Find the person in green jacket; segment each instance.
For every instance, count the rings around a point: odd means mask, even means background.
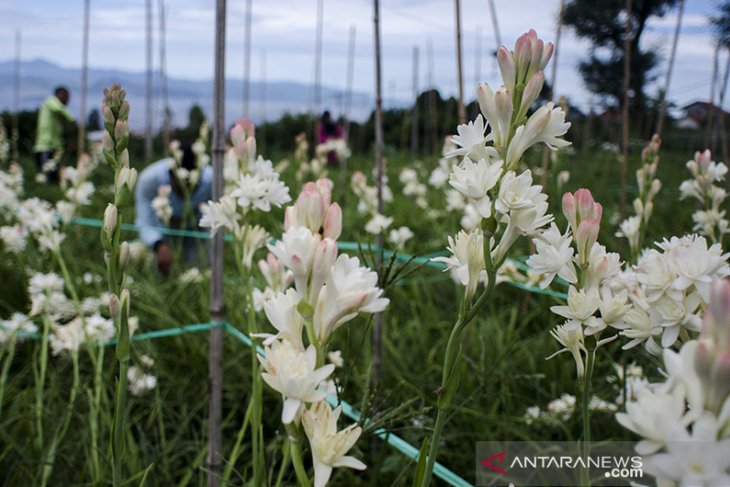
[[[34,148],[37,166],[39,171],[44,171],[44,165],[50,160],[54,158],[54,155],[58,150],[63,148],[63,126],[65,121],[74,122],[75,118],[70,112],[67,107],[70,96],[68,89],[61,86],[55,89],[54,94],[45,99],[40,108],[37,121],[36,138]],[[54,167],[50,170],[52,179],[55,179],[54,175],[57,175],[57,170]]]

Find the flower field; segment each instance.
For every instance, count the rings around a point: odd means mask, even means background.
[[[257,128],[244,118],[227,133],[220,195],[193,205],[198,186],[210,176],[215,149],[206,123],[191,148],[192,167],[179,141],[172,143],[164,166],[175,182],[155,188],[144,223],[136,208],[147,175],[130,154],[129,111],[123,88],[115,84],[99,96],[105,136],[74,164],[47,164],[39,171],[28,153],[14,158],[7,135],[0,138],[1,279],[0,322],[0,478],[3,485],[206,485],[212,470],[221,485],[475,485],[475,443],[482,441],[558,441],[579,443],[586,457],[592,441],[634,442],[645,472],[661,485],[730,486],[730,255],[724,252],[727,166],[708,151],[665,150],[659,137],[634,143],[628,160],[629,184],[621,188],[619,155],[609,147],[575,150],[564,106],[539,99],[554,47],[531,31],[497,53],[503,86],[478,85],[479,113],[447,137],[440,157],[418,160],[389,149],[382,174],[374,168],[372,155],[352,153],[344,140],[313,148],[301,136],[293,153],[266,154],[257,145]],[[209,330],[223,328],[221,464],[211,463],[208,438]],[[211,318],[211,235],[224,235],[224,322]],[[575,469],[575,485],[603,485],[586,469]],[[157,235],[170,247],[170,267],[161,266]],[[177,190],[185,202],[176,226],[171,193]],[[347,166],[327,164],[332,153]],[[551,160],[547,172],[542,165],[545,150]],[[622,190],[629,203],[621,210]]]

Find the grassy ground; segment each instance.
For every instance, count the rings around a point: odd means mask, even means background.
[[[559,322],[548,310],[557,300],[501,284],[490,303],[470,327],[464,345],[463,374],[452,417],[444,435],[440,461],[472,483],[474,479],[474,442],[482,440],[573,440],[582,433],[578,414],[557,423],[528,424],[524,418],[526,407],[545,404],[565,393],[578,395],[574,364],[567,356],[545,361],[558,347],[547,332]],[[404,281],[386,289],[391,302],[384,315],[384,374],[377,389],[370,389],[372,319],[359,317],[338,334],[333,348],[340,348],[348,366],[337,371],[344,398],[374,420],[374,426],[384,426],[418,447],[430,431],[443,353],[461,293],[450,279],[440,279],[439,270],[419,268]],[[147,469],[146,485],[204,485],[206,481],[207,335],[192,334],[134,343],[133,355],[149,354],[157,361],[158,388],[150,395],[131,399],[126,468],[141,475]],[[39,343],[29,340],[19,345],[10,369],[0,423],[0,484],[29,485],[36,481],[40,455],[30,440],[34,380],[33,365]],[[185,269],[175,268],[171,278],[162,278],[145,265],[132,270],[133,315],[140,317],[140,332],[208,321],[208,283],[184,284],[175,278]],[[390,153],[388,173],[396,200],[385,209],[395,219],[394,226],[409,225],[416,235],[406,251],[421,255],[445,249],[447,236],[458,231],[460,215],[445,214],[433,221],[399,192],[398,171],[412,163],[406,156]],[[88,355],[81,353],[82,392],[75,404],[71,425],[58,454],[51,485],[87,485],[91,449],[87,393],[94,375]],[[409,485],[414,466],[402,455],[373,438],[370,426],[352,453],[369,465],[364,474],[338,468],[331,485]],[[597,152],[562,156],[557,168],[572,172],[564,190],[590,187],[610,221],[619,201],[618,165],[615,153]],[[691,209],[678,201],[677,187],[687,174],[683,164],[691,154],[662,154],[658,176],[666,185],[655,201],[656,211],[647,241],[685,232],[691,228]],[[248,398],[250,350],[238,342],[226,338],[224,373],[224,452],[230,453],[243,418]],[[51,271],[54,264],[31,252],[19,258],[5,251],[0,259],[0,278],[4,284],[0,299],[2,317],[16,310],[28,311],[26,266]],[[70,227],[62,250],[75,277],[87,272],[104,275],[97,228]],[[615,373],[613,365],[636,361],[655,374],[653,360],[643,351],[622,352],[617,344],[601,348],[593,387],[597,396],[610,401],[616,396],[616,385],[607,379]],[[50,360],[44,421],[51,430],[68,402],[71,363],[61,355]],[[275,477],[281,453],[280,398],[266,388],[264,395],[268,463]],[[105,459],[111,421],[115,364],[112,349],[106,350],[99,454]],[[362,229],[366,219],[355,212],[355,195],[347,191],[342,240],[365,242],[370,238]],[[226,288],[227,319],[234,325],[243,323],[243,293],[229,261]],[[607,412],[593,415],[594,439],[632,439]],[[57,189],[33,183],[33,169],[26,159],[26,194],[54,200],[61,195]],[[250,475],[247,442],[235,465],[231,485],[243,485]],[[83,216],[101,217],[106,196],[97,193],[92,206],[82,209]],[[605,224],[599,239],[612,250],[620,247],[613,235],[617,227]],[[282,209],[268,215],[265,224],[275,236],[281,231]],[[103,166],[93,176],[98,189],[109,185],[112,172]],[[355,156],[348,169],[370,171],[372,158]],[[550,189],[552,208],[561,227],[565,224],[559,210],[559,195],[553,184]],[[441,209],[445,204],[443,192],[429,188],[430,206]],[[295,198],[298,188],[290,167],[284,175]],[[84,295],[97,295],[104,289],[102,284],[82,287]],[[424,183],[436,160],[426,160],[420,177]],[[538,151],[528,158],[529,165],[538,166],[541,155]],[[636,154],[630,162],[630,183],[639,160]],[[513,256],[527,255],[528,247],[525,242]],[[285,485],[295,484],[292,470],[285,475]],[[338,181],[336,170],[329,176]]]

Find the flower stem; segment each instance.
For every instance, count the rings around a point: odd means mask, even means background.
[[[126,314],[126,310],[123,309],[118,332],[117,357],[119,364],[119,374],[117,382],[113,423],[112,451],[113,457],[113,483],[115,487],[119,487],[123,484],[122,465],[122,458],[124,454],[124,423],[125,423],[128,382],[127,374],[129,365],[129,342],[128,323]]]
[[[4,394],[5,387],[10,367],[14,357],[17,340],[17,336],[16,333],[13,333],[10,338],[8,347],[8,351],[7,355],[4,359],[4,361],[2,369],[2,373],[0,375],[0,417],[2,417],[2,410]]]
[[[251,349],[252,396],[251,427],[253,462],[254,485],[263,485],[262,477],[265,472],[265,457],[263,441],[260,441],[263,435],[262,428],[262,386],[256,347],[254,345]],[[244,274],[247,285],[248,311],[248,321],[249,335],[257,333],[256,319],[253,298],[253,286],[249,278],[248,274]]]
[[[302,461],[301,442],[297,439],[290,437],[290,449],[291,457],[295,472],[296,473],[297,483],[300,487],[311,487],[311,482]]]
[[[458,387],[458,377],[453,373],[461,352],[461,343],[465,327],[471,322],[493,291],[496,280],[496,272],[488,264],[487,269],[488,282],[485,289],[476,301],[463,316],[459,317],[453,327],[447,344],[442,371],[442,378],[437,406],[438,410],[436,421],[429,445],[429,449],[426,470],[421,487],[429,487],[431,480],[432,474],[438,453],[441,436],[446,420],[452,397]]]
[[[35,394],[35,413],[36,435],[36,447],[41,453],[43,445],[43,410],[45,381],[46,375],[48,356],[48,348],[50,328],[50,320],[46,314],[43,319],[43,327],[40,356],[39,360],[40,364],[40,370],[36,381]]]
[[[594,366],[596,349],[592,347],[587,350],[587,359],[586,368],[582,390],[582,400],[581,404],[583,428],[583,450],[582,454],[587,467],[581,470],[582,477],[581,482],[581,486],[590,487],[591,483],[590,478],[590,473],[587,462],[590,452],[590,443],[591,439],[590,428],[590,414],[589,409],[591,389],[591,380]]]
[[[41,487],[46,487],[54,466],[57,449],[68,429],[72,414],[75,408],[75,401],[79,387],[79,375],[78,352],[74,351],[71,356],[73,365],[73,383],[66,411],[59,429],[55,434],[44,463],[43,472],[41,483]]]

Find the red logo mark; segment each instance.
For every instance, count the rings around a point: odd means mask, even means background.
[[[497,459],[499,460],[499,466],[504,465],[505,456],[507,451],[503,451],[490,457],[482,461],[482,465],[502,475],[507,474],[506,470],[492,464],[491,462]]]

